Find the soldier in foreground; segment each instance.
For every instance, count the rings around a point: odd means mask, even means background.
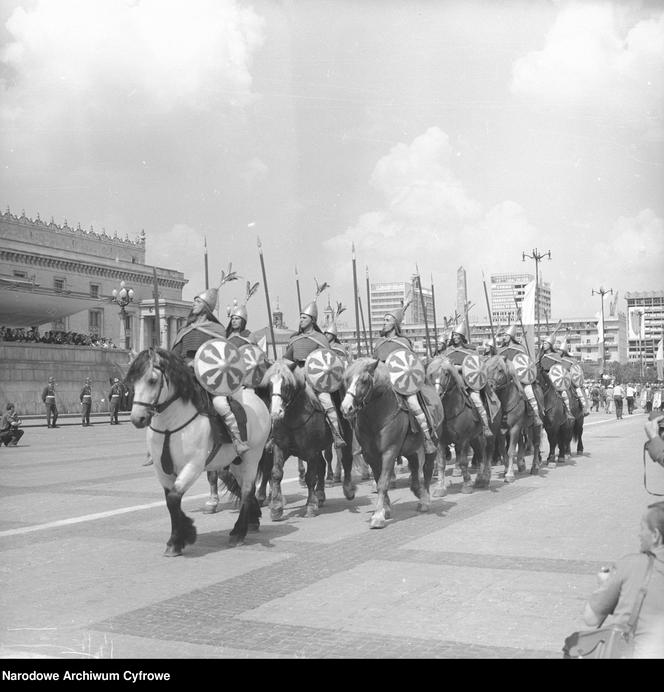
[[[91,385],[91,381],[88,376],[80,393],[82,424],[83,427],[90,426],[90,416],[92,400]]]
[[[58,416],[58,412],[56,402],[56,396],[55,389],[56,385],[54,377],[48,377],[48,382],[45,388],[43,389],[41,397],[45,405],[46,409],[47,428],[55,428]]]
[[[124,392],[124,388],[120,382],[119,378],[115,377],[109,393],[110,423],[111,424],[119,425],[118,415],[121,401]]]

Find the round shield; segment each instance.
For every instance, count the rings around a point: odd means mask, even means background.
[[[570,367],[569,373],[571,378],[572,383],[577,387],[582,386],[583,382],[583,371],[581,367],[578,363],[573,363]]]
[[[330,393],[338,390],[342,383],[344,371],[344,365],[338,355],[330,349],[321,348],[311,352],[307,357],[305,361],[304,370],[305,377],[316,391]]]
[[[512,361],[519,380],[522,384],[531,384],[535,381],[537,373],[536,366],[530,357],[525,353],[517,353],[514,357]]]
[[[245,373],[243,380],[243,384],[248,387],[253,388],[259,386],[269,366],[266,355],[256,344],[243,344],[239,349]]]
[[[549,371],[549,377],[554,386],[557,391],[562,391],[570,386],[570,376],[568,371],[562,364],[554,364]]]
[[[408,396],[416,393],[423,385],[425,381],[425,372],[423,364],[417,355],[406,349],[399,349],[394,351],[390,354],[385,362],[387,367],[390,381],[393,388],[397,393]]]
[[[462,363],[462,373],[464,381],[469,387],[475,391],[479,391],[487,384],[487,375],[482,361],[478,355],[474,354],[468,354],[464,359]]]
[[[242,358],[238,349],[232,344],[219,336],[209,340],[200,346],[194,358],[194,370],[196,378],[205,390],[215,395],[230,395],[239,389],[242,385],[245,374]]]

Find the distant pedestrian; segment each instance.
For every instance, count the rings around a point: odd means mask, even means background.
[[[613,394],[614,386],[612,382],[606,387],[605,394],[606,394],[605,399],[605,413],[608,414],[612,412],[613,398]]]
[[[649,383],[646,387],[645,398],[645,412],[649,414],[652,410],[653,406],[653,388]]]
[[[90,426],[90,416],[92,401],[91,379],[89,377],[85,379],[85,383],[81,391],[80,396],[81,407],[82,423],[82,427]]]
[[[600,397],[600,388],[596,383],[591,386],[590,392],[590,397],[592,402],[590,411],[593,411],[593,409],[599,413]]]
[[[22,422],[15,410],[15,405],[12,403],[8,403],[5,411],[0,422],[0,444],[7,446],[16,446],[25,432],[19,428]]]
[[[110,424],[119,425],[118,414],[122,397],[124,393],[124,389],[121,384],[119,378],[115,377],[109,394],[110,420]]]
[[[56,394],[55,389],[56,385],[54,377],[48,377],[48,382],[42,393],[42,400],[45,404],[46,410],[47,428],[57,428],[56,424],[58,416],[58,412],[56,404]]]
[[[635,394],[635,389],[632,383],[627,383],[625,390],[625,394],[627,405],[628,414],[632,415],[634,410]]]
[[[615,407],[616,419],[620,421],[623,417],[623,406],[624,390],[620,384],[616,384],[613,389],[613,399]]]

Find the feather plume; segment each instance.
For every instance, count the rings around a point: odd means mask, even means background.
[[[337,319],[346,309],[347,308],[343,306],[341,302],[337,301],[336,316]]]
[[[236,280],[240,278],[236,272],[232,271],[232,262],[229,262],[228,272],[221,271],[221,278],[219,288],[226,283]]]
[[[257,282],[252,285],[250,281],[247,281],[246,288],[246,294],[245,303],[255,294],[259,287],[259,282]]]
[[[316,278],[314,276],[314,280],[316,285],[316,290],[315,299],[317,299],[320,294],[325,290],[331,286],[326,282],[322,283],[324,284],[319,284]]]
[[[402,310],[404,314],[409,306],[410,306],[413,300],[413,297],[412,292],[409,292],[407,296],[405,301],[402,306]]]

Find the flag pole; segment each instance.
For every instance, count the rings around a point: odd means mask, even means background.
[[[362,308],[361,298],[358,294],[358,301],[359,311],[361,319],[364,338],[365,344],[367,351],[367,355],[369,355],[371,351],[370,351],[365,322],[364,320],[364,316]]]
[[[209,287],[208,259],[206,236],[204,236],[204,261],[205,283],[205,289],[207,290]]]
[[[161,343],[160,324],[159,294],[156,267],[153,265],[153,295],[154,301],[155,323],[155,328],[153,336],[153,346],[160,347]]]
[[[260,261],[264,285],[265,289],[266,303],[268,315],[268,319],[273,349],[274,359],[277,360],[276,344],[274,334],[274,330],[272,321],[272,317],[266,273],[263,254],[262,245],[259,237],[257,237],[257,243],[259,251]]]
[[[373,349],[373,339],[371,323],[371,312],[370,289],[370,283],[369,279],[368,266],[365,265],[366,280],[367,308],[367,319],[368,327],[369,341],[371,348],[368,352],[368,356],[372,353]]]
[[[496,341],[494,329],[492,320],[492,316],[488,292],[484,275],[482,270],[482,274],[485,298],[487,306],[491,334],[494,350],[496,347]]]
[[[436,306],[435,303],[435,295],[433,278],[431,274],[431,289],[432,299],[433,319],[434,341],[434,354],[438,347],[437,330]]]
[[[300,289],[299,281],[299,277],[297,269],[297,266],[295,265],[296,288],[297,290],[298,309],[299,313],[297,314],[302,314],[302,307]]]
[[[354,288],[355,310],[356,323],[357,345],[357,354],[359,358],[362,355],[361,350],[361,338],[360,331],[359,310],[358,305],[359,301],[357,281],[356,262],[354,242],[352,245],[352,260],[353,282]]]
[[[416,263],[416,269],[418,285],[423,313],[425,329],[427,348],[428,355],[432,356],[431,346],[425,302],[422,287],[420,273]]]

